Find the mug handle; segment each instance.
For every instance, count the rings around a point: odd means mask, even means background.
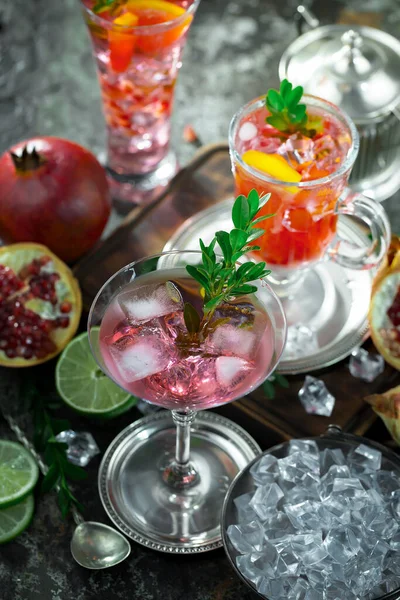
[[[387,215],[380,203],[359,193],[352,192],[348,187],[345,192],[338,201],[335,212],[338,216],[343,215],[352,216],[363,223],[369,231],[369,236],[372,242],[367,246],[361,247],[356,245],[341,237],[338,232],[327,250],[327,254],[330,259],[347,268],[364,270],[373,268],[379,265],[385,256],[390,244],[391,236],[391,230],[389,220]],[[347,245],[347,253],[345,249]]]

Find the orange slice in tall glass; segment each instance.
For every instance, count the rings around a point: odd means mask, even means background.
[[[137,17],[139,26],[149,26],[172,22],[186,13],[185,9],[166,0],[128,0],[126,7],[129,12]],[[175,25],[172,24],[162,32],[153,32],[148,31],[142,33],[138,32],[136,43],[136,47],[142,52],[148,54],[153,54],[160,50],[171,45],[188,31],[192,18],[190,14],[184,19],[179,19],[179,23]]]
[[[135,27],[139,21],[138,17],[130,13],[125,13],[114,19],[113,23],[116,27],[112,29],[108,32],[110,55],[110,62],[114,71],[119,72],[124,72],[128,67],[132,58],[135,49],[136,37],[132,29],[126,29],[129,27]]]

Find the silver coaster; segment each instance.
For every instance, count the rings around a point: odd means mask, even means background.
[[[287,345],[277,370],[281,373],[292,374],[308,372],[326,367],[339,361],[347,356],[368,337],[368,324],[367,317],[374,271],[353,270],[342,267],[335,263],[326,261],[320,263],[306,273],[301,285],[294,293],[292,299],[282,302],[290,328],[301,322],[314,338],[312,344],[299,343],[298,354]],[[200,237],[207,245],[218,229],[229,231],[232,226],[231,217],[232,199],[228,199],[198,213],[183,223],[167,243],[163,250],[199,250],[198,241]],[[339,224],[340,235],[348,241],[349,246],[368,247],[371,243],[364,230],[351,218],[340,216]]]
[[[175,447],[175,429],[170,411],[162,411],[138,420],[121,432],[114,440],[106,451],[100,466],[98,483],[101,501],[110,519],[122,532],[135,541],[152,549],[173,554],[185,554],[205,552],[222,546],[220,523],[221,511],[226,492],[235,476],[240,471],[261,452],[256,442],[240,427],[231,421],[213,412],[199,412],[191,428],[191,461],[200,473],[200,482],[185,490],[175,490],[166,485],[162,478],[163,470],[174,455]]]

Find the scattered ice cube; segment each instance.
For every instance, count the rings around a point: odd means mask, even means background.
[[[108,345],[109,351],[121,379],[126,382],[130,383],[161,372],[168,367],[172,357],[171,351],[171,347],[164,343],[158,335],[151,334],[144,337],[140,337],[132,338],[129,343],[124,344],[118,343]]]
[[[273,540],[281,540],[286,537],[295,533],[295,530],[290,520],[287,515],[283,512],[276,512],[273,516],[268,518],[264,523],[264,530],[265,538],[270,541]]]
[[[310,355],[318,351],[319,346],[315,331],[304,325],[292,325],[288,327],[287,334],[287,339],[284,352],[285,359],[294,359],[304,355],[305,354]]]
[[[293,599],[294,600],[304,600],[308,589],[309,589],[309,585],[308,582],[303,579],[297,579],[295,585],[292,587],[290,595]]]
[[[320,522],[317,511],[318,504],[307,500],[296,505],[286,505],[284,509],[295,529],[302,531],[318,531],[320,527]]]
[[[247,361],[241,358],[234,356],[220,356],[215,360],[216,375],[218,383],[223,387],[236,387],[244,378],[251,367]]]
[[[255,520],[256,516],[254,509],[250,506],[250,502],[253,497],[253,491],[242,495],[234,499],[234,503],[236,507],[238,515],[237,518],[239,522],[244,523],[248,523],[251,521]]]
[[[66,443],[68,447],[66,454],[69,461],[74,464],[85,468],[93,457],[100,453],[100,451],[91,433],[87,432],[78,432],[71,430],[65,430],[56,435],[56,440],[63,443]]]
[[[262,545],[263,545],[264,533],[263,527],[261,523],[257,521],[253,521],[249,523],[241,525],[230,525],[227,531],[228,536],[233,546],[235,547],[237,551],[243,554],[261,551]]]
[[[274,483],[278,475],[278,462],[277,458],[270,454],[266,454],[251,467],[250,472],[256,485],[264,485],[268,483]]]
[[[360,544],[359,537],[357,534],[357,530],[350,526],[346,525],[344,526],[338,527],[328,533],[324,541],[324,545],[327,552],[333,559],[336,562],[343,565],[347,564],[348,560],[354,556],[356,556],[360,550]]]
[[[378,487],[382,494],[386,494],[389,495],[394,492],[398,491],[400,488],[400,484],[399,477],[395,473],[387,471],[381,471],[376,473],[376,482]]]
[[[333,482],[332,496],[336,496],[339,501],[343,502],[344,505],[348,505],[353,510],[358,510],[368,503],[368,495],[358,478],[335,478]]]
[[[320,462],[321,476],[325,475],[329,470],[331,466],[336,465],[345,465],[345,457],[341,449],[334,449],[326,448],[321,452],[320,457]]]
[[[300,483],[305,475],[311,472],[312,473],[319,474],[319,459],[305,452],[296,452],[298,453],[291,454],[284,458],[279,460],[278,466],[281,478],[291,482],[296,485]]]
[[[324,382],[311,376],[307,375],[304,383],[298,394],[300,400],[307,413],[325,416],[331,416],[335,402],[334,396],[329,393]]]
[[[260,519],[265,520],[267,519],[275,513],[277,509],[277,505],[279,501],[284,495],[281,489],[275,482],[258,488],[255,493],[250,503],[250,505],[254,510]]]
[[[319,457],[319,451],[318,446],[315,441],[311,440],[293,439],[289,441],[289,455],[300,451],[309,453],[309,454],[314,456]]]
[[[392,550],[399,551],[400,549],[400,533],[398,532],[390,539],[389,543],[390,547]]]
[[[257,591],[261,594],[267,598],[271,600],[280,600],[285,597],[285,588],[284,583],[282,579],[270,579],[265,577],[260,580],[257,586]]]
[[[236,557],[236,565],[240,572],[250,581],[254,583],[257,583],[263,575],[258,568],[254,567],[254,562],[253,560],[254,554],[247,553],[249,554],[241,554]],[[270,571],[265,575],[271,576]]]
[[[282,577],[293,576],[298,574],[300,565],[300,561],[289,545],[288,545],[279,552],[279,557],[277,562],[276,571],[276,577]]]
[[[352,468],[354,463],[368,471],[377,471],[381,468],[381,463],[382,455],[380,451],[373,448],[364,444],[360,444],[357,448],[349,452],[348,459],[352,464]]]
[[[171,281],[164,282],[166,283],[155,285],[146,285],[138,287],[134,287],[130,290],[122,293],[118,296],[118,301],[121,308],[132,324],[139,324],[179,311],[183,310],[183,301],[180,293],[177,287]]]
[[[240,128],[238,134],[241,141],[248,141],[252,139],[257,136],[258,130],[257,132],[257,127],[253,123],[246,121]]]
[[[367,382],[372,382],[385,370],[385,362],[382,356],[378,354],[369,353],[369,352],[362,348],[358,348],[352,352],[349,363],[349,369],[352,376],[363,380]]]

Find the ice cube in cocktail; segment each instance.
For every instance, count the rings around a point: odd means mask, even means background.
[[[104,315],[100,332],[100,349],[108,370],[117,383],[132,393],[153,403],[172,409],[198,409],[215,406],[228,402],[258,386],[263,379],[266,367],[273,359],[273,330],[269,317],[255,296],[228,303],[219,308],[215,315],[221,324],[211,328],[202,338],[190,341],[183,319],[183,303],[189,301],[201,312],[202,302],[200,287],[182,268],[150,273],[127,285],[116,295]]]

